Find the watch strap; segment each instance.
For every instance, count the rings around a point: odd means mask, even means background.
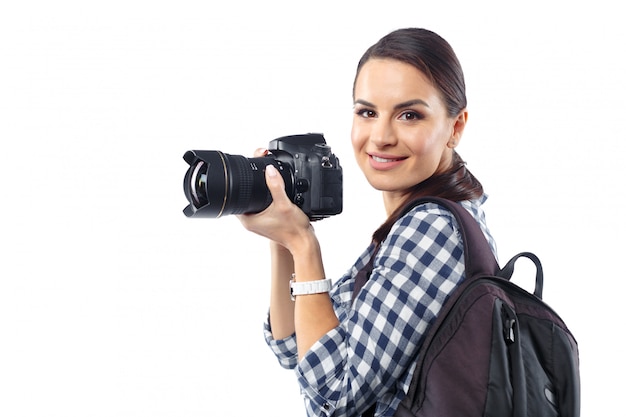
[[[290,282],[290,292],[292,300],[295,300],[295,297],[299,295],[306,295],[322,293],[329,292],[332,287],[332,279],[327,279],[312,281],[296,282],[292,279]]]

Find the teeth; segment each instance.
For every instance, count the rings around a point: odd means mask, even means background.
[[[390,159],[382,158],[375,156],[372,155],[372,159],[377,162],[383,163],[388,162],[392,162],[398,160],[396,159]]]

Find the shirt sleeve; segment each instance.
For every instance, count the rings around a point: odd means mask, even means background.
[[[463,246],[456,222],[451,213],[435,204],[426,204],[416,207],[396,223],[377,254],[371,276],[343,317],[339,316],[341,324],[317,341],[297,365],[296,371],[309,416],[358,416],[374,403],[393,405],[392,399],[401,397],[399,390],[406,390],[423,336],[447,299],[464,277]]]
[[[292,335],[284,339],[274,339],[271,332],[271,328],[268,313],[263,329],[266,342],[276,357],[279,363],[283,368],[292,369],[296,367],[298,362],[298,356],[296,338],[295,334]]]

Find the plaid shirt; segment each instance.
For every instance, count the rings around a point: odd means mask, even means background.
[[[295,335],[283,340],[272,339],[269,320],[265,322],[265,338],[283,367],[295,369],[308,416],[358,416],[377,401],[376,416],[392,416],[408,389],[419,349],[425,334],[448,297],[464,278],[463,244],[456,221],[449,211],[435,204],[429,203],[415,207],[395,223],[376,256],[371,277],[352,303],[354,279],[358,271],[365,266],[372,254],[374,247],[370,245],[346,274],[336,282],[330,294],[340,325],[317,341],[298,364]],[[481,199],[460,203],[476,218],[495,253],[495,244],[487,228],[481,205],[487,199],[485,195]]]

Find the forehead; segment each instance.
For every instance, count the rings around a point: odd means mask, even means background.
[[[390,59],[369,59],[362,67],[355,81],[354,92],[354,99],[364,99],[370,101],[376,99],[398,100],[403,101],[407,99],[426,99],[435,100],[439,98],[439,93],[426,75],[415,67],[402,61]]]

